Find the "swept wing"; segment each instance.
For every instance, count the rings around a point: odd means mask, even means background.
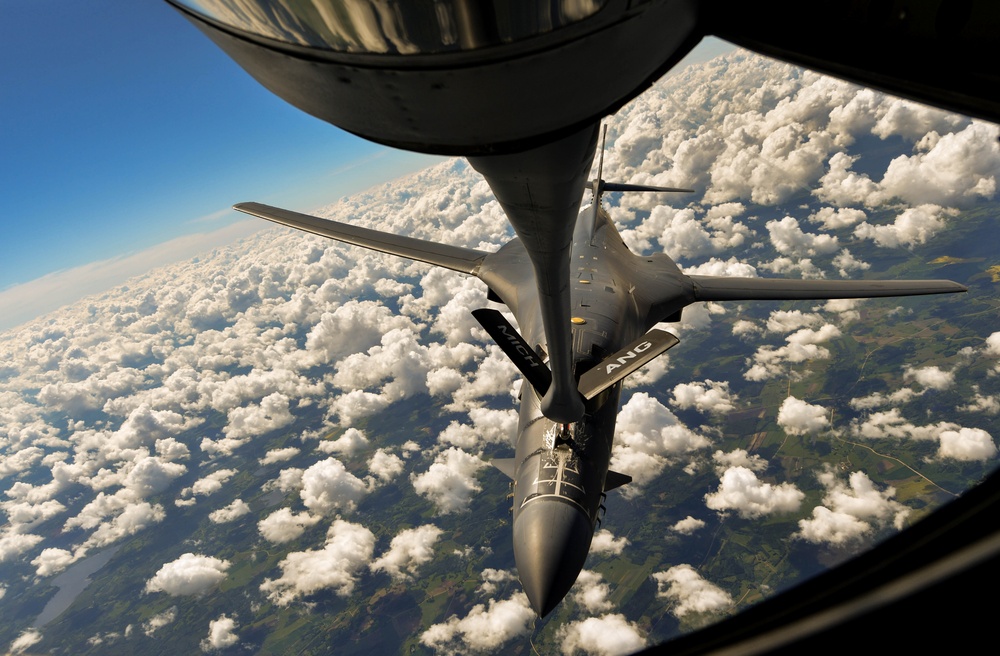
[[[477,275],[483,260],[489,253],[483,251],[433,242],[360,227],[253,202],[234,204],[233,209],[286,226],[354,245],[438,266],[471,275]]]
[[[948,280],[843,280],[839,281],[727,277],[690,275],[695,301],[785,300],[811,300],[903,296],[963,292],[969,290],[964,285]]]

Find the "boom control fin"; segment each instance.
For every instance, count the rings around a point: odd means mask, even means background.
[[[551,371],[517,331],[498,310],[483,308],[472,311],[473,315],[524,376],[531,386],[538,392],[539,396],[543,396],[551,384],[552,376]]]
[[[589,400],[637,370],[680,342],[673,334],[657,329],[653,329],[614,354],[606,358],[599,364],[585,373],[580,378],[578,388],[585,399]]]

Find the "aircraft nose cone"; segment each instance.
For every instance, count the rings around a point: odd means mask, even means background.
[[[521,510],[514,525],[514,556],[522,586],[532,607],[540,617],[546,616],[563,598],[576,580],[585,562],[593,535],[593,526],[582,511],[569,503],[556,499],[540,499],[530,503]]]

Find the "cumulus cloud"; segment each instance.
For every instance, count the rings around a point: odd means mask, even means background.
[[[937,454],[938,458],[966,461],[983,461],[995,458],[997,451],[996,445],[991,435],[983,429],[975,428],[959,427],[958,429],[943,431],[939,436],[940,445]]]
[[[410,479],[416,492],[435,504],[440,514],[449,514],[466,510],[473,494],[481,489],[474,475],[486,464],[479,457],[468,453],[456,447],[452,447],[438,454],[428,470],[420,474],[411,474]]]
[[[230,504],[222,508],[217,509],[209,514],[209,519],[214,523],[226,523],[234,521],[250,512],[250,508],[248,504],[240,499],[236,499]]]
[[[682,564],[674,566],[663,572],[656,572],[651,576],[657,585],[657,597],[665,599],[671,604],[671,613],[678,618],[683,618],[690,614],[719,613],[730,608],[733,603],[732,596],[716,585],[704,579],[692,565]]]
[[[669,530],[684,535],[690,535],[705,526],[705,521],[689,516],[679,521],[672,525]]]
[[[434,555],[434,547],[442,533],[441,529],[433,525],[425,525],[419,527],[403,530],[393,538],[388,551],[371,563],[370,567],[373,572],[384,571],[395,581],[404,581],[411,580],[417,575],[419,567],[433,559]]]
[[[299,598],[327,589],[340,596],[349,596],[353,591],[357,580],[357,576],[370,561],[374,551],[375,535],[362,525],[336,519],[329,528],[323,549],[289,553],[279,564],[282,574],[278,579],[267,579],[259,586],[269,599],[280,606],[286,606]]]
[[[369,442],[363,431],[353,428],[348,428],[342,435],[335,440],[327,440],[321,441],[317,447],[321,451],[327,453],[332,453],[350,456],[367,447]]]
[[[778,425],[789,435],[799,435],[814,434],[830,426],[826,408],[816,405],[812,405],[793,396],[787,396],[780,406],[777,418]]]
[[[822,254],[828,254],[836,251],[840,247],[837,238],[826,234],[815,234],[803,232],[795,218],[787,216],[779,221],[770,221],[766,224],[772,245],[780,253],[798,258],[811,257]]]
[[[819,185],[812,193],[821,200],[840,207],[864,203],[877,192],[878,185],[867,176],[850,170],[859,157],[849,155],[843,152],[837,152],[828,160],[828,170],[819,180]]]
[[[499,410],[488,408],[470,408],[467,412],[472,423],[453,421],[438,436],[437,440],[440,444],[455,446],[468,450],[473,450],[483,444],[490,443],[497,443],[504,444],[511,443],[517,428],[517,413],[514,409],[504,410]]]
[[[867,410],[883,406],[888,404],[897,405],[908,402],[914,398],[921,396],[923,392],[917,392],[910,388],[902,388],[892,393],[887,395],[880,392],[876,392],[866,396],[853,398],[849,401],[849,405],[856,410]]]
[[[700,275],[719,276],[742,277],[758,277],[756,269],[753,265],[747,263],[739,260],[735,257],[731,257],[727,260],[722,260],[713,257],[706,261],[694,266],[686,266],[682,267],[682,271],[687,275]]]
[[[280,471],[278,477],[270,481],[262,487],[266,490],[278,489],[286,493],[301,490],[304,470],[299,468],[287,468]]]
[[[229,561],[209,556],[199,555],[188,552],[176,559],[163,565],[152,578],[146,582],[145,592],[164,592],[172,596],[201,596],[213,589],[226,578],[226,571],[232,566]]]
[[[588,614],[596,614],[610,611],[614,607],[609,599],[610,587],[599,573],[588,570],[582,570],[579,575],[570,592],[570,598]]]
[[[561,640],[561,649],[563,654],[570,655],[581,652],[598,656],[615,656],[633,653],[646,646],[646,639],[638,625],[628,621],[622,614],[612,614],[571,622],[557,629],[556,637]]]
[[[368,462],[368,469],[372,476],[380,483],[388,483],[397,477],[404,470],[404,463],[402,459],[394,454],[390,453],[381,447],[373,455]]]
[[[740,246],[751,234],[749,228],[734,219],[732,214],[721,212],[711,212],[703,219],[698,217],[692,208],[678,209],[662,205],[654,208],[648,220],[635,229],[624,230],[621,234],[624,241],[637,252],[645,252],[651,248],[651,239],[655,239],[664,252],[673,259],[690,259],[722,252]],[[737,215],[742,212],[742,205],[730,204]]]
[[[276,392],[261,399],[259,403],[252,403],[248,405],[234,408],[229,411],[227,424],[223,430],[224,434],[231,442],[237,446],[249,438],[255,437],[283,427],[293,422],[294,418],[290,411],[290,399],[282,393]],[[221,450],[228,455],[234,447],[229,447]]]
[[[302,475],[302,487],[300,495],[304,504],[309,510],[322,514],[329,514],[337,511],[354,512],[358,502],[369,492],[366,483],[348,471],[340,460],[331,457],[316,463],[306,469]]]
[[[922,426],[913,424],[905,419],[898,408],[891,408],[886,411],[872,413],[862,421],[852,421],[851,430],[856,436],[868,439],[881,439],[885,438],[923,440],[937,440],[939,445],[936,457],[943,459],[952,459],[964,461],[984,461],[994,458],[997,453],[997,447],[991,435],[983,429],[963,427],[951,422],[942,422]]]
[[[611,464],[613,469],[628,472],[633,478],[633,484],[623,489],[623,493],[637,493],[641,486],[653,479],[669,464],[686,455],[710,445],[710,441],[705,437],[689,429],[667,408],[647,393],[640,392],[633,395],[622,408],[619,414]]]
[[[837,268],[839,275],[846,278],[850,276],[852,271],[862,271],[870,269],[871,265],[867,262],[857,259],[848,249],[844,248],[840,252],[832,261],[833,265]]]
[[[808,542],[839,546],[856,541],[872,533],[873,529],[892,524],[897,530],[901,529],[910,509],[894,500],[895,489],[890,486],[880,491],[864,472],[858,471],[851,473],[847,484],[837,478],[832,470],[828,469],[817,475],[826,490],[822,505],[813,508],[812,518],[799,520],[799,531],[793,535]]]
[[[332,383],[344,391],[379,389],[376,395],[388,404],[426,390],[425,380],[430,369],[430,356],[427,348],[419,343],[419,336],[410,329],[394,329],[383,335],[380,344],[373,346],[365,353],[356,353],[339,360],[336,365],[336,371]]]
[[[770,313],[765,325],[768,332],[777,333],[789,333],[804,328],[814,328],[824,323],[823,317],[817,313],[807,313],[800,310],[775,310]]]
[[[330,312],[324,313],[310,331],[306,341],[306,351],[316,354],[318,362],[329,363],[335,362],[348,355],[364,351],[380,343],[383,335],[395,329],[411,330],[417,327],[410,318],[393,314],[389,308],[377,302],[349,300]]]
[[[969,403],[958,407],[959,410],[967,412],[980,412],[987,415],[992,416],[1000,414],[1000,395],[985,395],[981,393],[978,385],[973,385],[973,396]]]
[[[884,140],[893,135],[899,135],[916,141],[930,132],[950,133],[966,126],[968,119],[945,111],[905,99],[895,98],[887,98],[885,104],[870,131]]]
[[[312,515],[307,512],[294,513],[288,508],[282,508],[269,515],[258,523],[258,530],[265,539],[276,544],[282,544],[296,539],[302,535],[306,529],[318,523],[323,517],[316,515]]]
[[[208,636],[200,642],[201,651],[208,652],[222,650],[237,644],[239,640],[239,638],[235,631],[237,624],[234,618],[230,618],[224,614],[217,619],[210,621]]]
[[[703,383],[682,383],[674,387],[671,403],[681,409],[694,408],[704,413],[719,414],[724,414],[734,410],[736,397],[730,390],[728,381],[718,382],[706,379]]]
[[[238,472],[233,469],[220,469],[200,478],[189,488],[183,491],[195,496],[208,496],[220,491],[225,483]]]
[[[916,207],[910,207],[897,216],[891,224],[880,224],[876,225],[864,222],[856,226],[854,233],[857,238],[871,240],[880,246],[892,248],[899,247],[911,248],[926,243],[945,226],[945,217],[955,215],[955,211],[931,204],[924,204]]]
[[[930,389],[939,390],[947,390],[955,383],[954,372],[947,372],[936,366],[914,367],[908,365],[904,367],[903,382],[914,381],[924,387]]]
[[[70,551],[58,548],[45,548],[36,558],[31,561],[31,564],[36,566],[36,575],[40,577],[45,577],[60,572],[77,560],[82,554],[78,555],[74,554]]]
[[[97,527],[80,548],[85,549],[104,547],[125,537],[133,535],[156,523],[162,522],[166,515],[162,505],[145,502],[133,503],[128,495],[120,495],[104,496],[102,492],[93,502],[84,508],[78,516],[67,521],[63,528],[72,528],[79,525],[88,528]],[[88,515],[89,509],[94,509],[94,514]],[[111,519],[103,519],[112,515]]]
[[[625,537],[617,538],[607,529],[600,529],[594,533],[590,551],[591,554],[606,555],[620,555],[624,549],[629,544],[629,540]]]
[[[494,651],[509,641],[529,634],[535,617],[526,596],[521,592],[517,592],[508,599],[500,600],[490,599],[486,605],[476,604],[465,617],[452,616],[443,623],[434,624],[421,634],[420,643],[437,651],[467,651],[475,653]]]
[[[1000,169],[1000,145],[997,141],[997,126],[976,121],[970,124],[961,131],[940,136],[932,131],[917,145],[927,147],[926,151],[897,157],[889,165],[880,184],[877,200],[899,199],[908,204],[923,205],[967,206],[978,200],[994,198],[997,186],[997,173]]]
[[[147,637],[151,637],[160,629],[170,624],[176,620],[178,611],[177,606],[173,606],[168,609],[160,613],[154,615],[148,620],[142,624],[143,632]]]
[[[28,629],[20,633],[10,644],[9,651],[12,654],[19,654],[24,653],[30,648],[42,640],[42,635],[37,629]]]
[[[716,471],[721,475],[726,470],[733,467],[742,467],[755,472],[762,472],[766,471],[768,464],[766,460],[757,454],[750,455],[745,449],[736,449],[730,452],[724,452],[720,450],[715,451],[712,456]]]
[[[477,590],[480,594],[491,596],[495,594],[501,585],[517,580],[517,576],[512,571],[506,570],[499,570],[492,568],[486,568],[480,574],[481,583]]]
[[[330,404],[330,416],[336,416],[339,425],[343,427],[349,427],[355,422],[361,419],[372,416],[386,409],[391,403],[390,399],[380,394],[363,390],[354,390],[336,397]],[[319,448],[328,448],[322,441]]]
[[[818,345],[842,335],[839,328],[832,324],[825,324],[818,329],[803,328],[794,332],[786,337],[787,345],[776,348],[768,345],[760,346],[752,358],[747,360],[747,364],[751,365],[744,375],[747,380],[756,381],[767,380],[787,373],[788,365],[801,363],[813,360],[830,358],[830,350]]]
[[[984,351],[988,354],[994,356],[1000,356],[1000,331],[992,333],[986,338],[985,343],[986,345]]]
[[[300,449],[293,447],[286,447],[288,448],[273,449],[268,451],[259,461],[261,465],[268,465],[289,460],[299,454]]]
[[[763,333],[764,329],[754,322],[749,320],[739,319],[733,323],[732,330],[732,334],[739,337],[744,340],[753,339],[755,336]]]
[[[722,475],[718,491],[705,495],[706,507],[720,512],[735,511],[744,519],[751,519],[771,514],[793,512],[798,509],[805,495],[791,483],[772,484],[760,481],[752,470],[742,466],[729,467]]]
[[[866,214],[862,209],[840,207],[842,208],[823,207],[808,218],[811,222],[819,224],[829,230],[833,230],[854,225],[866,219]]]

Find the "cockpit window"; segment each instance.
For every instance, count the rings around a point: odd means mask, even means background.
[[[515,42],[548,33],[592,16],[605,4],[606,0],[428,0],[417,2],[402,0],[177,0],[180,4],[212,20],[243,31],[295,45],[346,53],[389,54],[429,54],[468,50]]]

